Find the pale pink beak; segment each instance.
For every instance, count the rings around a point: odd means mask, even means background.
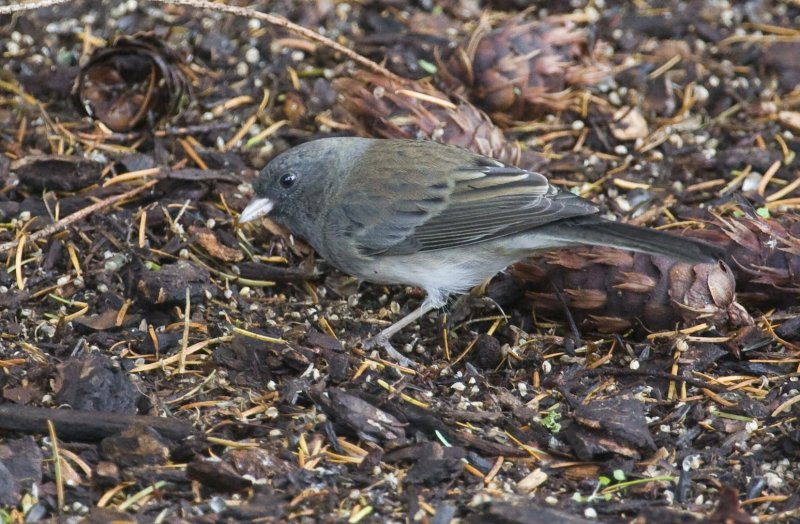
[[[273,209],[274,203],[270,200],[266,198],[254,198],[246,207],[242,212],[239,218],[238,222],[243,223],[252,221],[268,214]]]

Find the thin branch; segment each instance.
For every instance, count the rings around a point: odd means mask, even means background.
[[[0,15],[3,15],[49,7],[57,5],[71,2],[71,0],[40,0],[38,1],[20,3],[16,3],[6,6],[0,6]]]
[[[113,196],[95,203],[80,210],[26,237],[26,242],[32,242],[52,235],[87,217],[92,214],[111,206],[119,202],[130,198],[156,185],[159,180],[152,180],[140,186],[121,194]],[[0,245],[0,254],[15,249],[21,240],[17,239]]]
[[[226,5],[206,0],[150,0],[151,2],[174,5],[182,5],[215,11],[228,13],[243,17],[260,19],[272,25],[284,28],[300,36],[323,45],[346,56],[363,67],[377,74],[402,82],[404,80],[379,64],[336,42],[312,30],[296,24],[281,16],[268,13],[263,13],[250,8]],[[0,15],[10,14],[68,3],[72,0],[40,0],[21,4],[13,4],[9,6],[0,6]]]
[[[321,44],[337,52],[341,53],[365,68],[380,75],[388,77],[396,81],[406,81],[381,65],[330,39],[312,30],[296,24],[281,16],[257,11],[248,8],[226,5],[206,0],[149,0],[152,2],[175,5],[183,5],[233,14],[239,16],[263,20],[270,24],[284,28],[300,36]]]

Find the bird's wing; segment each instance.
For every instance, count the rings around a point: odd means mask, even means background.
[[[511,235],[566,218],[594,214],[599,210],[588,201],[552,186],[543,175],[501,163],[492,159],[475,155],[465,165],[448,175],[438,172],[423,172],[414,166],[402,166],[401,175],[382,182],[381,187],[367,187],[357,184],[351,186],[354,190],[341,210],[350,225],[345,233],[353,237],[361,253],[367,255],[399,255],[464,246]]]

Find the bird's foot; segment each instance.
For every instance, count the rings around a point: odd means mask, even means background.
[[[390,359],[405,367],[410,367],[413,365],[413,361],[409,359],[397,350],[391,343],[388,336],[387,338],[383,333],[378,333],[378,334],[368,339],[363,343],[363,347],[368,350],[380,347],[385,351]]]
[[[415,322],[421,317],[433,309],[432,303],[425,301],[420,307],[383,330],[365,343],[364,347],[368,349],[378,346],[382,347],[391,359],[406,367],[411,367],[414,363],[395,349],[390,342],[391,338],[405,327]]]

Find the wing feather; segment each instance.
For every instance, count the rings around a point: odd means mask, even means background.
[[[424,148],[434,167],[423,170],[400,156],[397,165],[386,166],[386,158],[364,159],[366,164],[397,175],[378,184],[368,179],[352,180],[350,197],[340,210],[350,223],[346,233],[354,238],[362,254],[372,256],[380,254],[398,255],[424,251],[433,251],[478,243],[523,232],[558,220],[597,213],[598,209],[590,202],[549,184],[545,176],[478,155],[428,142],[417,142],[414,147]],[[452,165],[465,164],[454,171]]]

